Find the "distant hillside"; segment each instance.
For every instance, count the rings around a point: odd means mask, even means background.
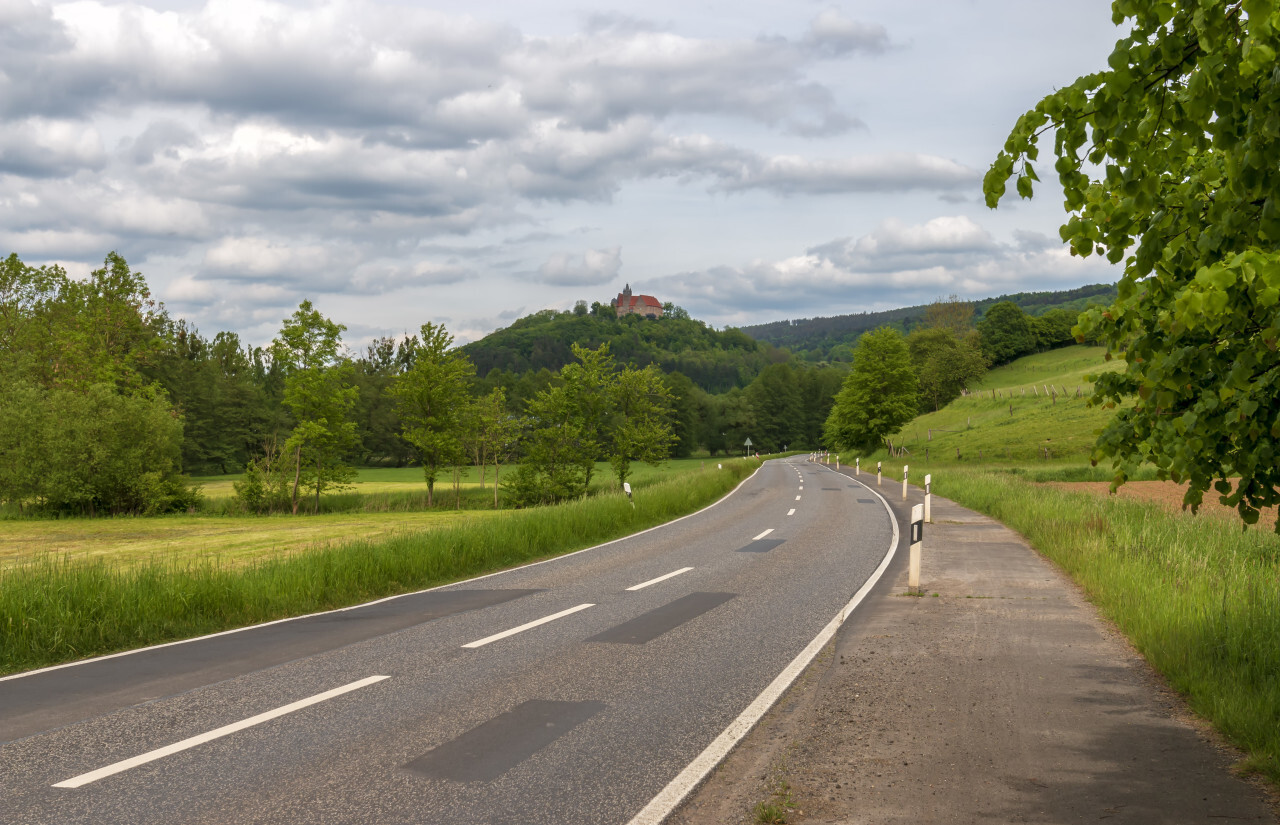
[[[718,332],[700,321],[675,317],[652,319],[632,315],[620,319],[613,317],[611,308],[597,314],[546,310],[521,318],[509,326],[461,348],[474,363],[481,378],[498,369],[518,374],[545,368],[552,372],[573,361],[571,343],[594,348],[607,342],[618,361],[642,367],[654,363],[665,372],[680,371],[708,393],[720,393],[736,387],[745,387],[767,364],[788,360],[788,355],[733,328]]]
[[[926,305],[922,305],[885,311],[785,321],[742,327],[742,331],[756,340],[787,348],[797,353],[808,353],[811,361],[833,357],[837,360],[848,360],[830,351],[841,345],[850,345],[864,332],[888,325],[906,333],[923,321]],[[1065,291],[1025,292],[974,301],[975,320],[979,320],[987,308],[1000,301],[1011,301],[1019,305],[1027,314],[1039,316],[1056,307],[1078,313],[1091,303],[1109,303],[1117,297],[1115,285],[1096,284]]]

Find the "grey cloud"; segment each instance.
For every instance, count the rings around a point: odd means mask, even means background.
[[[616,278],[621,268],[621,247],[615,247],[597,250],[588,250],[580,254],[568,253],[556,253],[538,268],[538,279],[544,283],[563,286],[579,286],[598,285],[610,282]]]
[[[128,145],[128,153],[132,160],[139,165],[150,164],[159,154],[171,160],[177,160],[179,156],[177,150],[183,148],[200,146],[201,142],[198,136],[187,126],[175,120],[167,119],[153,122]]]
[[[883,26],[857,21],[846,17],[833,7],[819,14],[812,22],[802,42],[808,48],[830,57],[843,56],[857,52],[876,54],[884,52],[889,46],[888,34]]]
[[[87,114],[152,103],[206,106],[214,113],[236,117],[264,116],[291,126],[359,129],[371,140],[408,147],[459,148],[474,140],[505,139],[525,131],[530,122],[548,115],[594,130],[638,115],[661,118],[680,112],[742,117],[811,134],[831,134],[854,126],[857,120],[838,109],[828,88],[805,80],[804,73],[811,63],[857,51],[875,52],[885,36],[882,27],[851,21],[830,10],[818,16],[800,39],[710,40],[684,37],[622,14],[588,16],[585,33],[566,37],[530,38],[511,28],[392,6],[328,6],[326,14],[296,15],[261,1],[225,6],[209,3],[197,14],[164,14],[139,6],[101,6],[92,13],[73,13],[41,56],[39,71],[23,73],[27,92],[9,96],[0,107],[8,116]],[[13,77],[24,65],[0,56],[0,69]],[[46,8],[27,15],[54,28]]]
[[[96,129],[87,123],[30,118],[0,126],[0,172],[31,178],[45,178],[70,176],[82,170],[98,171],[106,165],[107,157]]]
[[[784,317],[787,313],[817,306],[831,307],[831,314],[922,303],[942,294],[983,297],[1017,289],[1033,278],[1040,289],[1065,288],[1092,282],[1113,280],[1119,272],[1101,260],[1072,258],[1061,246],[1035,249],[995,241],[984,229],[965,218],[940,218],[913,227],[891,220],[864,236],[836,240],[787,259],[721,267],[669,276],[658,281],[655,287],[704,317],[749,318],[765,314]]]

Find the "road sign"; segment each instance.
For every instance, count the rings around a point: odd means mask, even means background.
[[[744,446],[748,447],[748,448],[752,446],[752,441],[749,437],[744,441]]]

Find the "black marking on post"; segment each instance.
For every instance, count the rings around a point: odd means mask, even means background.
[[[760,553],[767,552],[785,543],[786,539],[760,539],[738,549],[736,552],[753,552]]]
[[[646,613],[587,639],[588,642],[605,642],[629,644],[644,644],[688,622],[736,597],[733,593],[695,592]]]
[[[910,528],[910,543],[915,544],[922,541],[923,529],[923,521],[916,521],[911,523]]]
[[[563,701],[529,700],[441,745],[403,766],[409,770],[435,778],[464,782],[486,782],[494,780],[605,708],[605,703],[597,701]]]

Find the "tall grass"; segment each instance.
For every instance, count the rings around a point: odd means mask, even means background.
[[[1280,784],[1280,538],[1265,529],[1244,531],[1229,521],[1172,512],[1156,504],[1096,496],[1030,484],[1008,473],[954,469],[934,474],[934,491],[990,516],[1023,534],[1036,548],[1066,571],[1193,708],[1247,754],[1242,767]]]
[[[351,542],[231,570],[210,560],[185,564],[164,562],[128,567],[101,560],[78,562],[52,558],[0,571],[0,672],[12,672],[350,604],[445,583],[590,546],[641,530],[693,511],[721,497],[760,465],[753,460],[723,461],[724,468],[689,472],[650,484],[636,494],[634,507],[623,495],[600,495],[563,505],[505,513],[471,523],[369,542]]]

